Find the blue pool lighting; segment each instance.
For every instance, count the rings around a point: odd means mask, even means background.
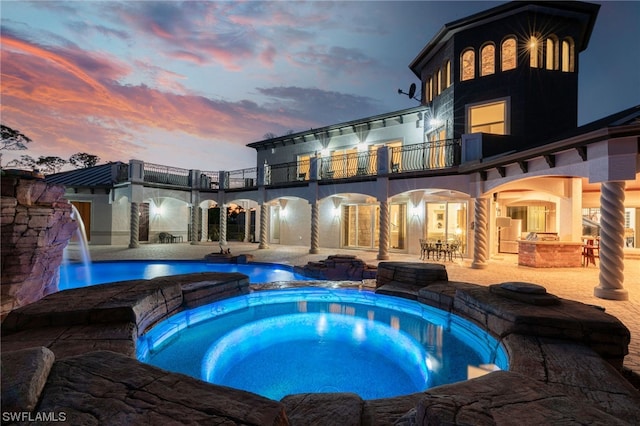
[[[303,288],[261,291],[220,301],[179,313],[158,324],[137,340],[138,360],[169,370],[186,374],[217,384],[250,391],[278,401],[287,394],[325,392],[353,392],[365,399],[385,398],[423,391],[428,388],[467,379],[467,368],[486,369],[487,364],[499,369],[508,369],[508,359],[502,346],[491,336],[473,324],[454,315],[410,300],[376,294],[369,291],[307,287]]]
[[[149,279],[157,277],[184,274],[206,272],[237,272],[249,276],[251,284],[258,283],[284,281],[302,281],[311,280],[310,278],[294,273],[292,266],[261,263],[236,264],[213,263],[201,261],[152,260],[104,261],[92,262],[88,267],[81,263],[73,263],[63,264],[60,269],[59,290],[63,290],[107,283],[138,279]]]

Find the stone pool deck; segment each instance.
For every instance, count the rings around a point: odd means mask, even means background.
[[[268,287],[282,287],[290,284],[251,285],[242,274],[203,273],[98,286],[57,293],[12,312],[2,324],[2,412],[62,413],[69,424],[188,424],[309,425],[544,424],[640,424],[640,394],[619,372],[631,336],[623,323],[597,307],[565,299],[549,304],[533,303],[521,294],[505,297],[503,289],[452,280],[441,265],[384,262],[378,265],[380,273],[375,285],[385,293],[414,298],[464,317],[488,329],[503,342],[510,356],[510,370],[491,373],[479,378],[396,398],[364,401],[354,394],[310,394],[294,395],[275,401],[242,391],[216,386],[135,361],[135,339],[153,324],[181,310],[215,300]],[[360,287],[373,283],[353,282],[325,282],[320,285]],[[419,286],[412,276],[421,275]]]

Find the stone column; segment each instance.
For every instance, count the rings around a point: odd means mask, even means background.
[[[311,254],[315,254],[319,253],[319,208],[317,200],[311,203],[311,246],[309,252]]]
[[[594,290],[594,295],[600,298],[614,300],[628,300],[628,291],[623,288],[624,278],[624,215],[625,185],[624,181],[602,182],[600,199],[601,209],[601,225],[600,248],[599,252],[600,262],[599,284]]]
[[[199,236],[201,228],[200,217],[200,207],[194,204],[192,207],[191,216],[191,244],[196,245],[200,241]]]
[[[389,259],[388,249],[389,249],[390,220],[389,217],[389,204],[387,200],[385,200],[380,202],[380,218],[379,241],[379,252],[377,258],[379,260],[385,260]]]
[[[259,249],[268,249],[269,247],[267,242],[268,236],[268,227],[269,209],[268,204],[264,203],[261,205],[260,218],[260,238]]]
[[[130,212],[130,239],[129,248],[139,248],[139,204],[136,202],[132,202]]]
[[[219,244],[221,247],[227,245],[227,204],[220,204],[219,233]]]
[[[484,198],[475,198],[474,227],[474,248],[472,268],[477,269],[483,269],[488,266],[487,261],[489,248],[488,235],[489,199]]]
[[[248,207],[245,209],[244,216],[244,237],[243,241],[246,242],[250,242],[250,223],[251,211]]]

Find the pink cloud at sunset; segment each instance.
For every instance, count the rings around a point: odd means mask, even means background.
[[[266,133],[281,135],[412,107],[417,104],[396,92],[417,80],[407,66],[444,24],[497,5],[502,2],[373,1],[303,2],[261,1],[107,1],[87,2],[53,0],[44,2],[1,1],[1,122],[34,139],[28,150],[3,152],[3,163],[22,154],[68,157],[73,153],[86,152],[100,156],[102,162],[135,159],[179,167],[212,170],[255,167],[255,152],[245,145],[262,139]],[[640,39],[640,2],[603,2],[588,50],[581,54],[579,119],[580,125],[637,104],[640,94],[640,53],[624,41]],[[615,78],[602,79],[611,70],[616,70]],[[624,38],[618,39],[619,29],[624,29]]]

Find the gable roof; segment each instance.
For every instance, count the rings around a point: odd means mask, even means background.
[[[46,176],[45,181],[49,183],[60,184],[69,187],[104,187],[112,187],[123,179],[119,179],[120,171],[129,164],[118,161],[92,167],[78,169],[65,172],[57,173]]]

